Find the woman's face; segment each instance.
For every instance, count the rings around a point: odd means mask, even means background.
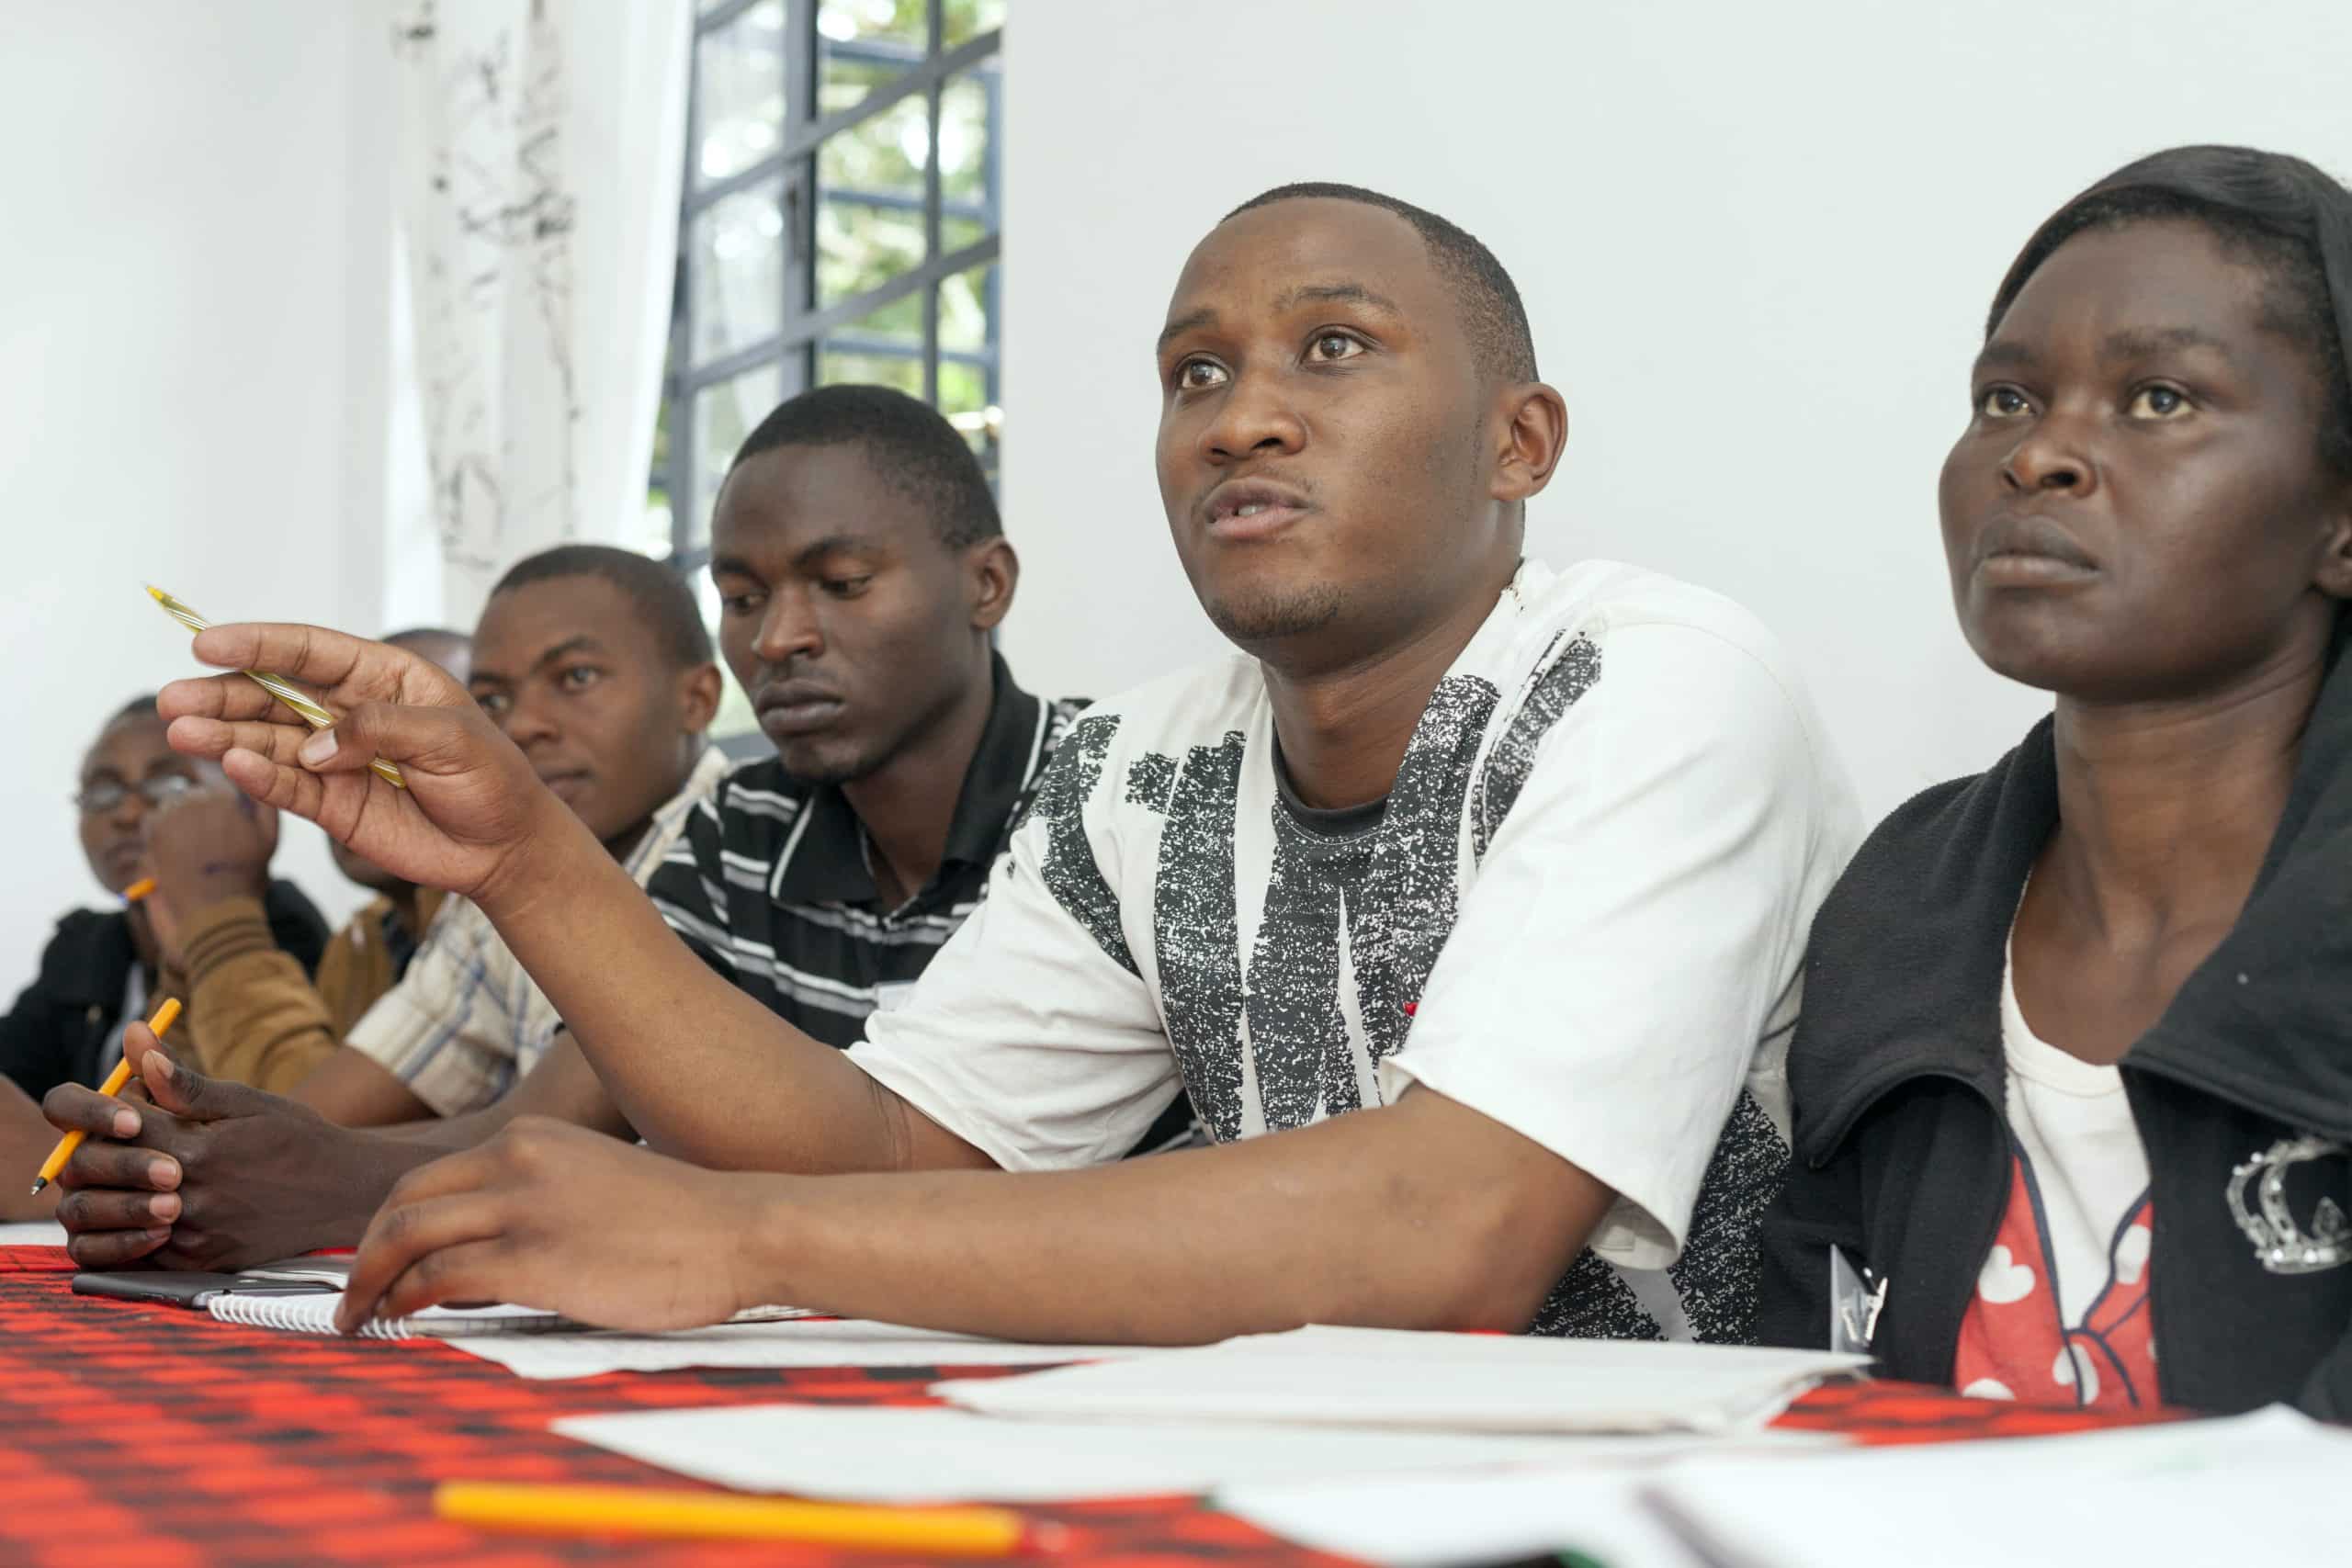
[[[2153,219],[2076,234],[2042,263],[2011,305],[1973,367],[1970,423],[1944,463],[1939,488],[1940,521],[1958,615],[1970,645],[1996,672],[2066,695],[2095,701],[2158,701],[2217,692],[2308,647],[2324,646],[2335,599],[2352,594],[2352,489],[2320,459],[2317,434],[2325,401],[2311,355],[2285,333],[2259,265],[2231,254],[2202,223]]]

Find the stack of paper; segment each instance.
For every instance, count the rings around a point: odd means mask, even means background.
[[[1137,1359],[1065,1369],[1018,1379],[944,1382],[934,1391],[963,1408],[995,1416],[1030,1418],[1201,1421],[1476,1432],[1623,1433],[1752,1429],[1819,1378],[1860,1368],[1867,1358],[1837,1353],[1633,1342],[1314,1327]]]
[[[680,1473],[739,1490],[900,1504],[960,1501],[1051,1502],[1161,1494],[1202,1493],[1241,1483],[1373,1476],[1518,1463],[1557,1463],[1573,1451],[1578,1439],[1181,1423],[1006,1422],[946,1409],[847,1409],[781,1404],[574,1417],[554,1423],[554,1431]]]
[[[1020,1344],[861,1320],[740,1323],[680,1332],[642,1336],[600,1332],[492,1338],[458,1337],[449,1341],[455,1348],[500,1363],[522,1377],[538,1380],[578,1378],[624,1371],[650,1371],[708,1367],[775,1368],[1037,1365],[1108,1357],[1159,1353],[1135,1347]]]
[[[969,1410],[828,1410],[789,1405],[584,1417],[558,1423],[555,1430],[705,1481],[737,1488],[875,1501],[1046,1501],[1350,1479],[1613,1462],[1691,1447],[1690,1432],[1747,1428],[1813,1379],[1855,1366],[1858,1357],[1677,1346],[1315,1328],[1188,1350],[997,1346],[875,1325],[812,1324],[759,1337],[729,1336],[769,1359],[797,1339],[828,1360],[854,1364],[862,1352],[822,1338],[865,1340],[872,1352],[900,1344],[933,1363],[1039,1351],[1125,1358],[1026,1377],[937,1385]],[[481,1349],[521,1369],[620,1343],[598,1337],[563,1341],[511,1341]],[[628,1344],[628,1355],[667,1356],[673,1337]],[[1570,1434],[1685,1433],[1664,1440]]]
[[[1572,1550],[1610,1568],[1699,1568],[1699,1561],[1642,1497],[1637,1477],[1620,1466],[1630,1455],[1604,1450],[1573,1465],[1545,1465],[1443,1475],[1338,1479],[1317,1482],[1247,1481],[1213,1495],[1211,1505],[1300,1546],[1389,1568],[1456,1568],[1539,1559]],[[1669,1445],[1683,1452],[1694,1438],[1629,1439]],[[1909,1560],[1892,1552],[1877,1568],[1894,1568]]]
[[[2281,1406],[2245,1416],[2062,1437],[1902,1448],[1747,1465],[1697,1460],[1658,1476],[1644,1495],[1702,1558],[1770,1568],[1977,1568],[1985,1563],[2352,1563],[2343,1490],[2352,1472],[2352,1432],[2324,1427]]]
[[[1392,1568],[1445,1568],[1576,1550],[1617,1568],[1687,1568],[1734,1563],[1748,1568],[1953,1568],[2045,1563],[2068,1568],[2116,1562],[2301,1563],[2349,1562],[2340,1492],[2352,1469],[2352,1435],[2277,1407],[2247,1417],[2052,1437],[1821,1452],[1782,1433],[1708,1444],[1669,1439],[1590,1451],[1574,1467],[1525,1467],[1451,1476],[1235,1483],[1212,1498],[1216,1506],[1301,1544]]]
[[[62,1225],[53,1223],[40,1222],[6,1224],[0,1224],[0,1246],[64,1246],[68,1239]]]

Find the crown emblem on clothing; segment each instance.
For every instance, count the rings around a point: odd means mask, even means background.
[[[2332,1198],[2322,1198],[2313,1212],[2311,1230],[2307,1235],[2290,1212],[2285,1189],[2287,1172],[2291,1167],[2328,1156],[2352,1154],[2346,1145],[2308,1135],[2281,1141],[2233,1168],[2225,1193],[2235,1223],[2255,1247],[2256,1259],[2268,1273],[2290,1275],[2312,1273],[2352,1263],[2352,1224]],[[2247,1201],[2247,1187],[2258,1178],[2252,1206]]]

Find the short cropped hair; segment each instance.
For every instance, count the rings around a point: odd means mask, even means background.
[[[1484,243],[1452,221],[1410,203],[1363,187],[1332,182],[1303,182],[1272,188],[1234,209],[1226,219],[1284,200],[1316,198],[1349,201],[1381,209],[1405,219],[1420,235],[1438,271],[1453,293],[1481,371],[1497,382],[1528,382],[1538,378],[1532,333],[1521,298],[1510,274]]]
[[[1003,530],[997,504],[980,464],[967,442],[936,409],[891,388],[844,384],[819,387],[791,398],[771,412],[742,443],[728,471],[765,452],[790,446],[856,446],[865,453],[876,476],[909,501],[930,513],[942,544],[951,550],[1001,536]]]
[[[607,581],[622,593],[644,619],[666,656],[681,670],[713,661],[712,643],[692,590],[684,576],[649,557],[619,547],[593,544],[567,544],[526,558],[513,565],[492,590],[491,597],[533,583],[589,575]]]

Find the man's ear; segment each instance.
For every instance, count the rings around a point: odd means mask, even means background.
[[[1539,382],[1515,384],[1501,392],[1495,461],[1490,484],[1490,497],[1501,502],[1522,502],[1545,489],[1563,454],[1569,426],[1564,399],[1554,388]]]
[[[1020,570],[1017,554],[1005,536],[999,535],[967,547],[965,568],[970,600],[970,625],[977,630],[992,631],[1009,612],[1016,591]]]
[[[2337,485],[2330,513],[2326,520],[2323,551],[2314,571],[2314,585],[2324,593],[2339,600],[2352,600],[2352,480]]]
[[[717,663],[707,661],[691,667],[680,676],[681,719],[685,732],[698,735],[706,731],[714,720],[723,694],[724,678]]]

